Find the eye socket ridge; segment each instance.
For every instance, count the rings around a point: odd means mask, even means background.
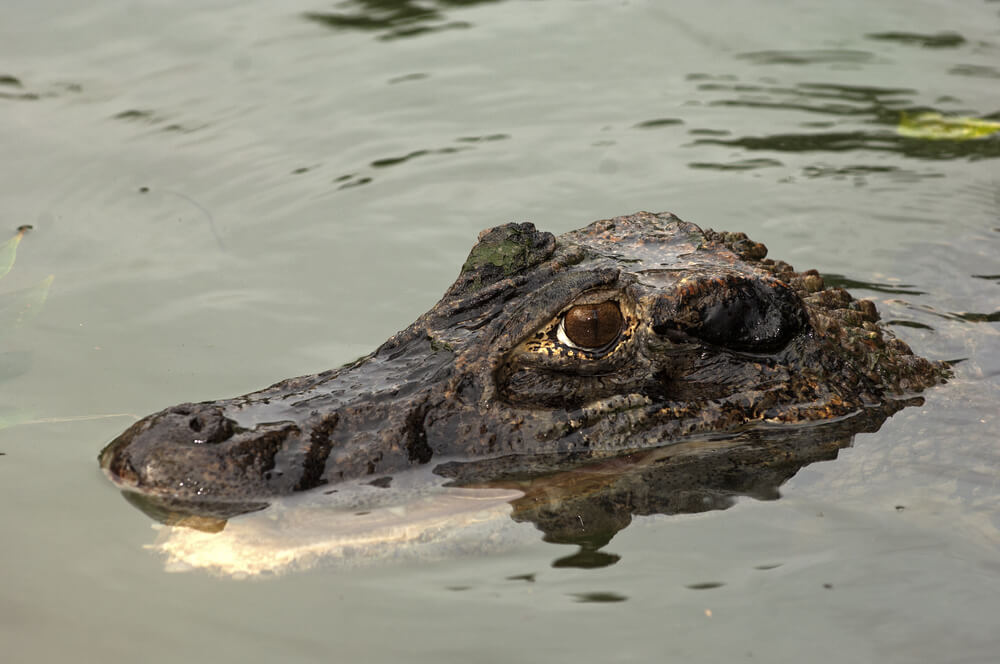
[[[600,352],[608,348],[618,340],[624,327],[624,319],[618,302],[613,299],[600,302],[577,304],[562,314],[556,332],[559,342],[571,348],[591,352]]]
[[[702,292],[676,306],[684,311],[684,316],[678,315],[674,310],[674,319],[659,322],[653,326],[654,333],[673,339],[688,338],[739,352],[770,353],[781,349],[795,336],[808,326],[808,316],[801,301],[794,291],[782,283],[745,280],[733,280],[720,289]]]

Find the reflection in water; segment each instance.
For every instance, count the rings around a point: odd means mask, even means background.
[[[380,33],[379,38],[384,40],[410,37],[443,30],[472,27],[468,22],[447,20],[446,10],[496,2],[500,0],[430,0],[426,1],[404,0],[350,0],[337,4],[343,10],[330,12],[308,12],[303,15],[308,20],[336,30],[350,30]]]
[[[503,468],[503,462],[488,461],[440,466],[436,472],[457,477],[509,473],[515,477],[488,482],[485,486],[517,489],[525,495],[513,501],[513,520],[532,523],[544,533],[544,541],[580,546],[579,554],[558,560],[557,566],[600,567],[617,562],[618,555],[602,553],[602,549],[618,531],[628,526],[635,515],[696,513],[730,508],[741,495],[767,501],[779,498],[778,488],[808,463],[835,458],[841,448],[849,445],[855,432],[877,430],[888,415],[903,404],[889,404],[889,412],[873,411],[818,425],[789,427],[779,426],[747,431],[727,439],[690,441],[587,464],[528,479],[516,479],[516,471]],[[553,458],[548,464],[568,463]]]
[[[934,160],[948,160],[961,158],[983,159],[1000,157],[1000,142],[993,140],[972,141],[959,139],[941,139],[933,141],[910,138],[893,133],[877,131],[843,131],[819,133],[785,133],[766,136],[747,136],[731,140],[711,139],[698,139],[695,144],[713,144],[740,148],[753,151],[762,150],[785,152],[852,152],[865,150],[895,153],[914,158]]]
[[[159,496],[155,497],[123,489],[121,493],[127,502],[157,521],[166,525],[176,525],[212,533],[221,532],[225,527],[229,518],[266,509],[270,503],[263,502],[228,503],[208,500],[204,501],[176,500],[169,497]]]
[[[425,482],[423,487],[410,486],[393,490],[351,485],[334,492],[314,491],[276,500],[266,509],[215,523],[199,515],[191,505],[150,508],[156,500],[134,503],[149,515],[170,525],[161,528],[156,542],[148,547],[165,555],[168,571],[204,570],[236,577],[244,577],[304,570],[327,562],[346,567],[384,562],[423,560],[500,550],[516,542],[516,535],[509,532],[517,526],[509,520],[510,502],[521,494],[507,489],[467,489],[443,487],[441,479],[419,472],[407,477],[398,474],[395,479]]]
[[[966,312],[952,314],[956,317],[964,321],[971,322],[1000,322],[1000,311],[989,313],[984,313]]]
[[[579,545],[579,550],[574,554],[555,560],[551,566],[555,568],[567,568],[596,569],[610,566],[616,563],[621,559],[620,555],[606,552],[599,550],[611,540],[612,534],[600,533],[592,537],[577,538],[573,541],[565,542],[557,542],[553,538],[552,543],[565,543]]]
[[[982,322],[1000,322],[1000,311],[987,313],[971,312],[956,312],[940,311],[929,305],[915,305],[901,300],[894,303],[906,309],[917,311],[922,315],[931,315],[945,320],[953,321],[979,323]],[[896,320],[886,322],[892,324],[913,327],[926,327],[919,323]]]
[[[822,276],[825,284],[830,287],[839,287],[847,289],[864,289],[889,294],[925,295],[924,291],[919,290],[913,285],[901,283],[887,284],[853,279],[840,274],[828,273],[823,273]]]
[[[745,108],[757,113],[762,110],[795,111],[809,115],[795,124],[802,130],[788,131],[788,124],[780,124],[780,131],[758,135],[733,136],[731,130],[698,128],[688,132],[694,139],[687,147],[718,145],[753,152],[767,151],[781,153],[842,153],[889,152],[924,160],[979,159],[1000,157],[1000,142],[989,137],[1000,130],[1000,124],[985,117],[950,117],[932,109],[916,106],[913,100],[919,93],[911,88],[807,82],[790,85],[740,81],[732,75],[713,76],[695,72],[686,78],[697,85],[697,93],[708,107]],[[918,182],[927,178],[941,178],[944,174],[936,171],[913,171],[897,165],[862,163],[835,164],[815,163],[802,166],[802,176],[810,178],[853,178],[860,181],[873,174],[886,175],[898,181]],[[689,162],[688,168],[726,171],[742,171],[785,166],[784,162],[773,157],[749,158],[745,157],[719,162],[702,160]],[[804,52],[768,51],[739,56],[758,64],[827,62],[833,57],[830,52]]]
[[[723,133],[718,136],[706,136],[704,129],[699,129],[691,146],[717,145],[754,152],[761,151],[792,153],[843,153],[888,152],[922,160],[989,159],[1000,157],[1000,143],[994,134],[1000,127],[989,114],[979,117],[950,117],[939,109],[916,105],[913,100],[918,91],[906,88],[812,83],[784,85],[739,82],[732,76],[711,77],[705,74],[691,74],[687,79],[697,82],[697,88],[708,106],[801,112],[830,119],[798,123],[807,131],[781,131],[769,134],[728,137]],[[817,163],[804,168],[806,177],[841,177],[883,173],[912,180],[930,177],[941,177],[940,173],[913,173],[894,165],[854,163],[835,167]],[[768,51],[740,56],[757,64],[808,64],[832,59],[830,52],[805,52]],[[743,170],[781,164],[776,160],[743,159],[730,163],[694,162],[689,167],[725,170]],[[847,57],[838,50],[838,58]],[[855,62],[864,59],[851,56]]]
[[[167,555],[169,569],[201,568],[238,577],[303,569],[325,562],[352,565],[391,560],[413,560],[493,551],[523,541],[526,532],[515,524],[531,523],[548,543],[577,545],[577,552],[555,559],[553,567],[601,568],[618,562],[620,555],[602,549],[636,516],[681,514],[727,509],[743,496],[765,501],[780,498],[779,487],[807,464],[835,458],[857,433],[874,431],[898,408],[923,402],[917,398],[820,424],[766,426],[717,439],[690,440],[608,459],[590,460],[563,455],[507,457],[470,462],[448,462],[429,468],[395,475],[390,489],[355,483],[278,499],[265,509],[263,503],[221,504],[170,501],[125,494],[130,503],[166,525],[153,548]]]

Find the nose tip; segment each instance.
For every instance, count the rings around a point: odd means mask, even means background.
[[[202,404],[187,403],[171,407],[141,419],[107,445],[100,455],[100,465],[115,483],[129,490],[175,496],[197,496],[199,500],[207,496],[248,495],[263,487],[265,481],[255,474],[256,469],[273,467],[273,457],[284,438],[261,450],[254,448],[256,440],[245,441],[245,447],[234,451],[231,446],[238,443],[244,430],[233,420],[227,418],[227,402],[207,402]]]
[[[213,405],[188,403],[172,407],[167,411],[167,415],[182,421],[186,421],[186,426],[192,436],[191,441],[196,444],[215,444],[229,439],[233,434],[233,422],[225,417],[221,409]],[[183,425],[177,428],[183,430]]]

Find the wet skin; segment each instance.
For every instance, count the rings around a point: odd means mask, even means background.
[[[697,438],[844,418],[862,413],[891,414],[916,393],[947,378],[947,367],[919,357],[879,325],[875,306],[838,288],[826,288],[816,271],[797,273],[786,263],[765,258],[767,248],[742,234],[705,231],[672,215],[641,213],[597,222],[557,237],[528,224],[508,224],[483,231],[456,281],[433,308],[370,355],[338,369],[287,380],[238,398],[175,406],[142,419],[109,444],[100,454],[101,467],[124,489],[167,500],[234,506],[233,514],[270,497],[358,478],[375,480],[418,465],[439,463],[440,472],[470,485],[529,475]]]

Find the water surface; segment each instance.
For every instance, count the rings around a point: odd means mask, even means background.
[[[899,122],[922,113],[1000,121],[1000,6],[995,2],[588,2],[569,0],[134,3],[8,2],[0,28],[1,240],[30,223],[13,270],[0,283],[0,300],[55,275],[43,308],[22,325],[6,319],[0,356],[0,523],[3,527],[0,647],[5,661],[402,661],[720,661],[734,658],[777,661],[988,662],[996,659],[1000,580],[1000,496],[997,404],[1000,400],[1000,170],[1000,137],[936,141],[900,135]],[[555,564],[578,549],[546,542],[526,523],[489,552],[352,569],[324,566],[262,582],[165,571],[150,519],[127,505],[96,469],[95,453],[136,417],[176,402],[233,396],[290,376],[331,368],[368,352],[432,305],[452,280],[481,228],[525,219],[556,233],[639,209],[668,210],[703,226],[746,232],[799,269],[816,268],[876,302],[895,333],[928,358],[958,360],[956,379],[828,461],[810,465],[782,487],[780,501],[742,500],[726,511],[637,518],[602,550],[614,563],[590,569]]]

